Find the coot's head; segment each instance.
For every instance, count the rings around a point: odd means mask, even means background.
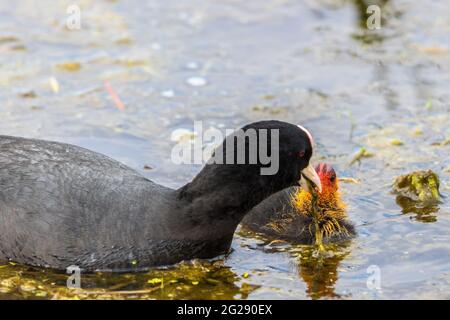
[[[313,153],[314,142],[311,133],[304,127],[280,121],[262,121],[249,124],[228,137],[225,141],[225,151],[231,139],[237,147],[239,142],[244,137],[247,152],[245,159],[247,164],[257,163],[259,174],[263,180],[269,181],[274,185],[279,184],[281,189],[295,185],[299,185],[300,180],[305,178],[309,180],[321,190],[321,182],[319,177],[313,167],[309,162]],[[234,157],[239,156],[239,148],[234,148]],[[252,154],[258,160],[252,159]]]
[[[195,197],[207,193],[216,193],[228,198],[229,206],[233,205],[248,210],[270,195],[285,188],[298,185],[301,180],[308,179],[321,191],[321,181],[314,168],[309,162],[313,153],[313,140],[309,131],[300,126],[280,121],[271,120],[251,123],[227,136],[220,146],[215,149],[210,160],[185,191]]]

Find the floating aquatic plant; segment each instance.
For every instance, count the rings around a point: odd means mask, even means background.
[[[70,61],[72,62],[67,62],[61,63],[57,65],[57,68],[63,71],[72,72],[73,72],[77,71],[81,69],[81,64],[78,62],[74,62]]]
[[[365,149],[367,148],[361,147],[354,155],[351,160],[349,164],[350,165],[355,164],[353,163],[358,162],[363,158],[367,158],[372,157],[375,155]]]
[[[403,175],[396,178],[393,185],[393,193],[397,195],[396,202],[403,208],[402,213],[408,213],[412,212],[417,214],[417,220],[424,222],[436,222],[436,217],[431,214],[439,210],[438,203],[439,205],[441,197],[439,191],[439,176],[431,170],[423,170],[421,171],[416,171]]]
[[[434,203],[439,202],[440,198],[439,189],[439,179],[438,175],[431,170],[424,170],[420,171],[416,171],[397,177],[394,182],[393,189],[394,193],[408,198],[414,201],[420,202],[425,204],[430,203]]]

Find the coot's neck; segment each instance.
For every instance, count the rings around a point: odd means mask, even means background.
[[[218,165],[213,164],[205,166],[201,172],[190,183],[177,190],[177,195],[184,207],[182,208],[183,216],[181,219],[192,226],[198,226],[197,230],[201,230],[201,225],[210,233],[225,234],[234,233],[237,226],[248,211],[270,195],[287,187],[284,183],[280,183],[280,179],[274,179],[274,176],[268,176],[260,175],[260,171],[258,167],[248,165],[243,171],[243,165]]]

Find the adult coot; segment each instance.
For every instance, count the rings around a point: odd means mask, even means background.
[[[279,121],[262,121],[250,124],[228,136],[214,152],[215,161],[208,162],[196,177],[189,183],[177,190],[170,189],[152,182],[126,166],[103,155],[76,146],[55,142],[4,136],[0,136],[0,260],[7,259],[25,264],[62,269],[75,265],[86,271],[101,270],[128,271],[160,265],[166,265],[193,258],[209,258],[225,253],[229,250],[235,229],[247,212],[271,194],[299,183],[302,175],[320,187],[320,180],[309,162],[313,151],[311,134],[302,127]],[[267,150],[278,159],[278,169],[275,174],[262,174],[262,169],[270,166],[263,156]],[[239,153],[242,144],[238,141],[244,141],[245,159],[242,163]],[[251,137],[256,132],[256,147]],[[264,140],[259,133],[268,133]],[[220,157],[226,158],[221,165]],[[256,155],[256,161],[250,161]]]
[[[297,188],[291,188],[284,190],[269,197],[254,208],[243,218],[242,225],[246,228],[259,233],[273,239],[278,239],[288,241],[295,243],[312,244],[316,242],[316,224],[312,212],[312,194],[305,187],[301,189]],[[335,171],[332,166],[321,162],[315,169],[321,181],[322,191],[317,194],[316,210],[317,223],[323,242],[330,242],[349,239],[355,235],[355,229],[351,222],[347,220],[347,215],[345,211],[345,205],[342,201],[338,189],[338,179]]]

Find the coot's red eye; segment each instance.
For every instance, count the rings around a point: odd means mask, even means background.
[[[298,155],[301,159],[305,154],[305,151],[299,151]]]

